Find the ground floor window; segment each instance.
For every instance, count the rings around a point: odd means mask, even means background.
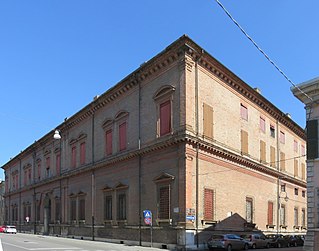
[[[118,195],[118,220],[126,220],[126,194],[124,193],[122,193]]]
[[[104,219],[107,220],[112,220],[112,197],[110,194],[109,196],[105,196],[104,207]]]

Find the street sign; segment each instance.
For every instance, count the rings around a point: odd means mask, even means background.
[[[149,210],[144,210],[143,212],[144,218],[152,218],[152,212]]]
[[[151,225],[152,221],[152,218],[144,218],[144,221],[146,225]]]

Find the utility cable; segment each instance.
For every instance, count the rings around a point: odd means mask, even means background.
[[[233,17],[229,12],[223,5],[219,0],[215,0],[217,3],[223,10],[227,15],[240,30],[253,44],[257,49],[259,52],[263,54],[263,55],[276,69],[289,83],[304,95],[310,100],[314,103],[314,100],[307,94],[298,87],[277,65],[274,61],[270,59],[270,58],[258,45],[248,34]]]

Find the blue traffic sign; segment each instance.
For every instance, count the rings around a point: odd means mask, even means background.
[[[152,212],[149,210],[144,210],[143,213],[144,218],[152,218]]]

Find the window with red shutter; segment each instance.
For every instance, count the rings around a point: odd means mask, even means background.
[[[72,147],[71,158],[71,167],[74,168],[76,167],[76,146],[74,146]]]
[[[106,155],[112,155],[112,130],[107,130],[109,131],[106,131],[105,139],[106,141]]]
[[[80,164],[83,165],[85,164],[86,160],[86,146],[85,142],[82,142],[80,145]]]
[[[159,187],[159,213],[158,218],[161,219],[169,219],[170,217],[170,211],[169,213],[170,207],[170,201],[169,186]]]
[[[205,189],[204,192],[204,219],[207,220],[213,220],[214,218],[214,191],[210,189]]]
[[[59,175],[60,174],[61,162],[61,156],[62,155],[58,154],[56,156],[56,174]]]
[[[121,151],[126,149],[126,145],[127,143],[126,139],[127,131],[127,125],[125,121],[124,123],[120,124],[119,127],[119,150]]]
[[[161,104],[160,105],[160,136],[166,135],[167,134],[171,132],[171,105],[170,100],[169,100]]]
[[[272,226],[273,224],[273,202],[269,201],[268,204],[268,212],[267,221],[269,226]]]

